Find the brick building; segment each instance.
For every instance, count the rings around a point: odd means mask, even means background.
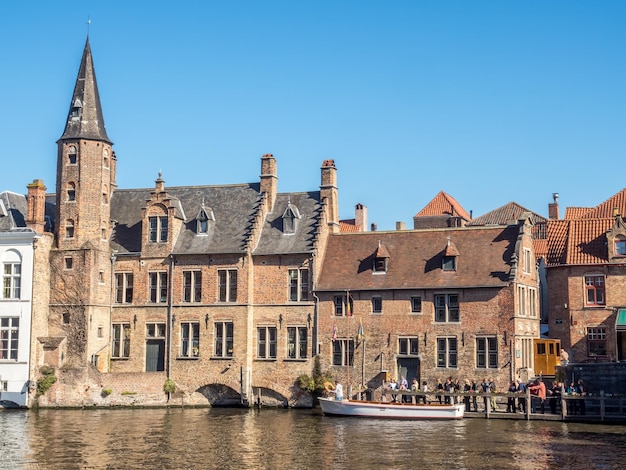
[[[187,404],[248,404],[254,400],[285,405],[310,404],[310,398],[294,386],[297,376],[312,373],[312,358],[317,349],[316,312],[312,291],[328,235],[339,231],[337,173],[333,160],[322,162],[320,190],[285,193],[278,192],[277,160],[269,153],[261,158],[261,174],[258,182],[219,186],[167,187],[160,173],[151,189],[117,189],[116,176],[118,159],[105,127],[89,40],[86,42],[64,131],[58,143],[54,238],[39,261],[41,309],[35,311],[38,341],[33,348],[37,364],[57,366],[61,380],[40,400],[43,405],[72,405],[88,403],[162,404],[171,397],[163,392],[166,378],[176,382],[176,398]]]
[[[319,298],[320,354],[323,365],[354,386],[361,384],[370,389],[378,389],[386,378],[403,376],[428,381],[432,388],[437,378],[452,376],[461,379],[494,376],[502,388],[513,376],[533,376],[532,340],[540,335],[537,299],[538,279],[532,241],[532,224],[528,218],[522,218],[514,224],[505,226],[434,228],[388,232],[344,233],[330,235],[316,293]]]
[[[569,352],[571,362],[586,362],[626,360],[626,225],[623,214],[626,214],[626,188],[593,208],[567,208],[563,219],[559,219],[559,210],[556,199],[550,208],[550,217],[548,223],[547,276],[549,300],[550,337],[561,339],[562,347]]]

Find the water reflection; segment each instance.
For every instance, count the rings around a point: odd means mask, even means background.
[[[309,410],[264,410],[260,411],[225,409],[98,409],[78,410],[0,411],[0,468],[83,469],[133,469],[137,468],[202,469],[268,468],[272,469],[347,468],[423,469],[438,468],[472,469],[479,468],[622,468],[621,449],[626,448],[626,427],[554,422],[538,422],[472,419],[448,422],[419,421],[415,422],[378,420],[329,418]]]

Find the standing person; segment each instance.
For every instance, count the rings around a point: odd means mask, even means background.
[[[407,379],[403,376],[401,376],[399,386],[399,390],[405,391],[409,391],[409,387]],[[401,402],[406,402],[408,397],[404,394],[402,394],[401,397]]]
[[[582,379],[578,379],[578,392],[582,398],[579,400],[580,410],[580,414],[585,416],[586,408],[584,396],[586,395],[586,390]]]
[[[573,399],[567,401],[568,414],[576,414],[577,412],[577,401],[579,400]],[[577,396],[578,394],[578,389],[574,382],[571,382],[566,391],[567,395],[572,396]]]
[[[561,401],[561,385],[558,381],[554,381],[551,388],[547,392],[549,399],[549,403],[550,409],[552,414],[557,414],[557,408]]]
[[[338,379],[336,379],[335,384],[335,389],[331,392],[335,394],[335,400],[339,401],[343,400],[343,387],[341,383],[340,383]]]
[[[517,382],[517,393],[521,395],[518,399],[518,405],[519,411],[525,414],[526,412],[526,387],[524,383],[518,378],[516,382]]]
[[[486,394],[489,393],[489,382],[487,378],[484,378],[481,384],[482,392]],[[484,412],[486,413],[488,409],[489,405],[489,399],[486,395],[484,398]]]
[[[474,412],[477,412],[477,398],[476,396],[479,390],[478,389],[478,384],[477,384],[475,379],[472,379],[471,382],[472,403],[472,404]]]
[[[489,380],[489,391],[492,395],[493,394],[497,392],[497,387],[494,379],[492,376]],[[492,411],[497,411],[497,398],[496,396],[492,396],[490,400],[491,404]]]
[[[423,403],[426,404],[427,402],[427,398],[426,393],[429,391],[427,382],[425,379],[422,383],[422,390],[424,393],[423,397],[422,395]]]
[[[534,384],[528,387],[530,391],[536,395],[540,405],[540,410],[541,414],[545,414],[546,387],[541,378],[535,380]]]
[[[441,381],[442,380],[438,378],[437,380],[436,389],[438,393],[437,394],[437,398],[440,405],[442,402],[442,394],[444,390],[444,387]]]
[[[444,389],[446,393],[446,395],[444,398],[444,403],[446,404],[450,404],[451,402],[451,396],[447,394],[454,391],[454,386],[451,377],[448,377],[444,385]]]
[[[470,402],[471,384],[469,379],[466,379],[465,382],[463,390],[465,394],[464,398],[463,399],[465,406],[465,411],[469,412],[470,410],[471,412]]]
[[[415,377],[412,381],[411,387],[410,389],[413,395],[411,397],[411,402],[414,403],[419,403],[420,398],[417,394],[418,391],[419,393],[419,383]]]
[[[516,400],[515,395],[517,392],[517,385],[515,381],[511,381],[508,391],[509,395],[507,398],[507,407],[506,412],[509,413],[515,413],[516,411]]]
[[[388,386],[388,389],[391,391],[398,390],[398,385],[395,379],[396,378],[392,378]],[[397,396],[396,394],[391,394],[391,400],[392,402],[396,402]]]

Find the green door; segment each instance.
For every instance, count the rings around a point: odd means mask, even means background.
[[[146,372],[164,371],[164,362],[165,344],[165,340],[161,339],[151,339],[147,341],[146,348]]]

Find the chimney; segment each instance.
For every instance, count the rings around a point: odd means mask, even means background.
[[[553,193],[553,203],[548,204],[548,211],[549,219],[552,220],[557,220],[560,218],[559,213],[559,207],[558,202],[559,194],[557,193]]]
[[[45,225],[45,197],[46,187],[41,179],[35,179],[32,183],[27,185],[28,192],[27,197],[27,215],[26,220],[27,226],[31,228],[38,233],[43,233]]]
[[[327,219],[331,233],[339,233],[338,208],[337,172],[333,159],[328,160],[324,160],[321,169],[321,181],[320,190],[322,202],[326,202],[327,212]]]
[[[156,191],[157,193],[161,193],[165,191],[164,181],[162,178],[162,172],[160,171],[159,170],[158,177],[155,181],[155,185]]]
[[[272,154],[264,154],[261,159],[260,189],[261,193],[266,193],[267,197],[268,212],[272,212],[273,206],[274,206],[277,193],[277,167],[276,160]]]
[[[401,221],[397,221],[396,224],[396,230],[398,231],[402,230],[406,230],[406,226],[405,222]]]
[[[377,231],[377,225],[376,223],[372,223],[371,226],[371,231],[373,232]]]
[[[358,226],[360,231],[367,231],[367,207],[360,203],[355,206],[355,225]]]

